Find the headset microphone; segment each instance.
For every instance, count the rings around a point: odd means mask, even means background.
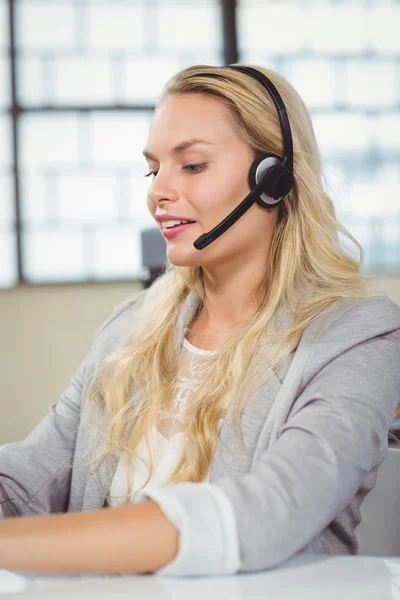
[[[250,67],[239,65],[231,65],[227,68],[236,69],[252,77],[261,83],[270,95],[276,107],[282,132],[284,156],[280,157],[273,154],[258,154],[250,167],[249,176],[249,182],[250,192],[242,202],[221,222],[209,232],[202,235],[194,241],[194,247],[198,250],[202,250],[230,228],[255,202],[264,208],[271,208],[277,206],[293,187],[293,144],[290,126],[285,106],[281,97],[273,83],[261,72]],[[204,73],[204,76],[223,78],[219,73]]]

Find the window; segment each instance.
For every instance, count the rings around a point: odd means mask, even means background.
[[[310,110],[321,151],[328,188],[335,202],[339,218],[366,250],[365,270],[400,271],[400,126],[398,73],[400,52],[398,28],[400,5],[397,1],[357,0],[269,0],[203,0],[194,4],[185,0],[12,0],[0,0],[0,217],[0,287],[13,286],[16,282],[41,283],[143,278],[140,236],[143,230],[154,226],[146,207],[145,198],[148,181],[142,177],[146,169],[142,154],[152,110],[164,83],[173,73],[191,64],[222,64],[236,61],[263,64],[282,73],[294,84]]]

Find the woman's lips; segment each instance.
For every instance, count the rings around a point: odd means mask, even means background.
[[[162,232],[165,238],[168,239],[175,237],[181,233],[196,225],[196,221],[192,223],[188,223],[179,225],[176,225],[170,228],[163,229]]]

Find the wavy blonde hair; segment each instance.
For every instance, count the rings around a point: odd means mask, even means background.
[[[236,430],[240,440],[240,413],[256,386],[274,374],[296,347],[303,333],[310,323],[334,302],[347,298],[357,299],[368,297],[366,282],[370,277],[360,273],[364,255],[360,244],[336,219],[333,203],[323,188],[320,159],[312,124],[305,105],[294,89],[283,77],[268,69],[256,67],[271,79],[284,100],[292,130],[294,151],[294,187],[281,203],[269,252],[265,281],[258,311],[232,331],[230,338],[203,361],[199,374],[201,382],[194,394],[187,409],[184,448],[181,460],[166,483],[204,480],[208,473],[218,438],[218,422],[234,401]],[[202,268],[198,266],[176,267],[170,264],[164,277],[166,291],[125,345],[114,352],[105,360],[99,377],[89,393],[88,405],[97,404],[106,416],[99,456],[108,452],[124,453],[131,460],[141,439],[147,440],[151,458],[147,483],[152,476],[154,465],[151,443],[151,428],[157,415],[170,407],[178,375],[178,353],[174,344],[174,333],[179,315],[190,292],[194,292],[205,303]],[[283,156],[282,137],[276,110],[269,95],[258,82],[240,72],[222,67],[194,66],[183,70],[169,80],[160,101],[172,94],[205,94],[223,99],[237,131],[255,152],[269,152]],[[280,328],[272,327],[273,319],[283,309],[289,310],[291,319]],[[357,250],[358,257],[345,250],[340,241],[339,234],[352,241]],[[127,501],[132,491],[131,479],[129,475]],[[207,76],[217,73],[220,77]]]

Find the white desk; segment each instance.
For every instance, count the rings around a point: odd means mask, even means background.
[[[49,599],[113,599],[192,600],[251,600],[255,599],[274,600],[400,600],[400,558],[356,557],[330,557],[298,556],[276,569],[256,574],[211,578],[164,578],[153,576],[98,577],[94,576],[69,577],[34,577],[26,579],[26,589],[17,593],[3,591],[4,595],[0,596],[18,600]]]

